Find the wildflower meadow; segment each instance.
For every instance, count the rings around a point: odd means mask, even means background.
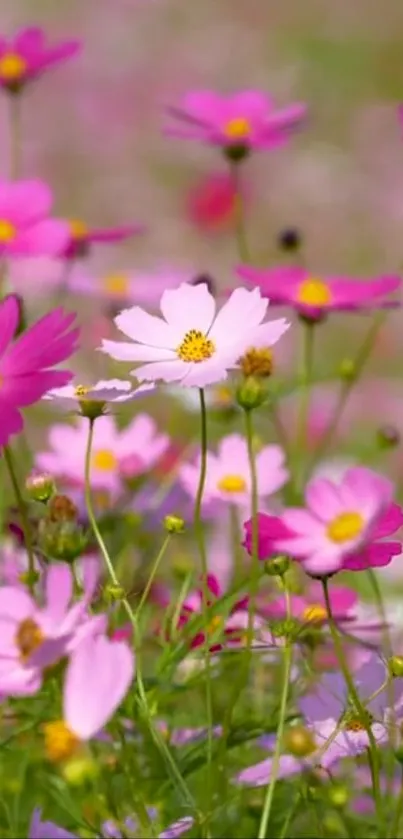
[[[402,10],[356,3],[250,0],[2,0],[0,26],[0,837],[36,839],[165,837],[257,839],[403,837],[403,530],[402,382],[403,76]]]

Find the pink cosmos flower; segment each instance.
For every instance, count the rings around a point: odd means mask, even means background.
[[[287,528],[279,517],[259,512],[257,517],[258,523],[258,557],[262,560],[270,559],[278,553],[277,546],[278,540],[286,538],[292,535],[292,531]],[[245,538],[242,544],[251,555],[252,551],[252,518],[244,523]]]
[[[231,434],[220,441],[217,454],[208,451],[207,458],[207,469],[204,496],[205,503],[217,500],[243,507],[250,506],[251,492],[251,481],[247,445],[245,438],[238,434]],[[289,474],[284,464],[285,458],[283,450],[278,445],[269,445],[262,448],[256,456],[256,465],[259,497],[263,498],[274,493],[286,483]],[[184,464],[179,471],[179,476],[182,484],[186,490],[193,498],[196,496],[200,472],[201,457],[199,453],[197,462],[193,464]]]
[[[320,625],[327,620],[327,613],[322,586],[318,581],[311,581],[304,595],[290,595],[291,616],[304,623]],[[350,621],[354,618],[354,608],[358,601],[357,593],[346,587],[332,586],[328,589],[334,619],[339,622]],[[265,602],[262,598],[259,602],[259,612],[267,618],[284,620],[286,616],[286,608],[285,601],[283,597]]]
[[[43,670],[70,653],[87,635],[101,631],[105,626],[106,618],[102,615],[90,617],[87,610],[94,592],[90,584],[87,588],[81,600],[71,605],[74,581],[70,567],[62,562],[49,567],[45,580],[45,606],[39,606],[26,590],[17,587],[7,586],[0,588],[0,693],[11,696],[28,695],[36,692],[41,686]]]
[[[18,299],[11,294],[0,303],[0,406],[1,413],[0,434],[0,446],[5,445],[13,434],[19,433],[23,427],[23,421],[18,409],[36,403],[49,388],[63,386],[72,378],[72,374],[65,370],[52,370],[51,368],[68,358],[76,349],[79,330],[70,328],[76,316],[67,314],[61,308],[53,310],[30,327],[12,344],[12,339],[19,325],[20,313]]]
[[[46,184],[38,180],[9,182],[5,181],[0,182],[0,256],[7,257],[55,256],[60,254],[67,245],[69,234],[69,228],[64,220],[49,218],[53,201],[51,191]]]
[[[92,228],[80,219],[71,219],[66,221],[69,235],[67,243],[62,255],[67,259],[74,259],[87,256],[93,243],[106,244],[116,244],[125,241],[133,236],[144,232],[144,226],[138,225],[129,225],[117,227],[97,228]]]
[[[105,490],[115,494],[121,490],[123,474],[137,475],[149,471],[162,455],[169,445],[168,435],[158,433],[154,420],[146,414],[138,414],[124,430],[119,430],[111,416],[102,416],[95,422],[91,466],[91,484],[94,489]],[[85,454],[88,441],[88,420],[80,416],[74,426],[66,425],[53,425],[49,434],[50,451],[39,454],[36,459],[37,467],[55,476],[59,476],[74,485],[82,486],[84,481],[84,472]]]
[[[331,311],[344,310],[358,310],[376,306],[391,305],[388,296],[399,289],[402,281],[398,276],[383,276],[370,280],[360,281],[346,277],[321,277],[301,267],[291,266],[264,270],[242,265],[236,269],[238,274],[253,287],[258,285],[263,296],[268,298],[274,304],[293,306],[300,314],[312,319],[317,319]]]
[[[35,26],[20,30],[12,39],[0,38],[0,85],[12,93],[18,93],[27,82],[35,79],[48,69],[57,64],[64,61],[77,54],[81,45],[79,40],[65,40],[54,46],[47,45],[44,30]]]
[[[204,283],[196,286],[181,284],[178,289],[164,291],[161,300],[161,310],[164,319],[152,316],[139,307],[133,307],[122,312],[115,320],[117,327],[131,339],[133,343],[120,343],[104,339],[101,350],[113,358],[123,361],[146,361],[144,365],[137,368],[134,374],[140,381],[152,381],[177,382],[184,386],[203,387],[220,381],[226,378],[228,370],[237,367],[238,360],[247,349],[253,346],[273,346],[290,326],[284,319],[263,323],[268,303],[262,299],[258,290],[250,292],[240,288],[233,292],[218,314],[216,314],[216,302]]]
[[[22,580],[23,576],[28,570],[29,565],[27,552],[24,548],[20,547],[11,540],[7,540],[1,544],[0,553],[0,578],[1,582],[7,585],[24,587]],[[40,569],[37,563],[34,571],[39,571]]]
[[[71,384],[49,390],[43,397],[44,400],[49,400],[63,408],[72,410],[79,409],[82,402],[93,402],[109,404],[114,403],[124,403],[134,401],[146,394],[151,394],[154,390],[154,385],[150,384],[146,384],[134,389],[131,382],[117,379],[101,380],[95,384],[90,386],[79,384],[75,385]]]
[[[280,519],[291,534],[275,540],[276,551],[288,553],[301,560],[305,570],[312,575],[322,575],[331,574],[344,568],[354,570],[385,565],[397,554],[401,553],[401,544],[397,542],[380,542],[379,540],[394,533],[403,523],[403,510],[392,502],[393,486],[389,480],[366,468],[356,467],[346,470],[338,483],[325,478],[314,478],[308,483],[305,494],[307,509],[292,508],[285,510]]]
[[[213,233],[220,232],[233,226],[235,217],[236,203],[236,191],[234,181],[230,173],[222,172],[213,173],[203,177],[197,184],[191,187],[186,198],[186,215],[190,222],[204,232]],[[245,208],[245,195],[242,194],[243,206]],[[246,191],[243,188],[242,193]]]
[[[173,127],[169,127],[166,133],[179,138],[199,141],[228,150],[241,149],[245,153],[250,150],[264,150],[280,145],[287,140],[291,132],[300,126],[306,115],[306,107],[298,102],[276,112],[272,99],[268,95],[259,91],[243,91],[226,96],[207,90],[187,92],[177,106],[167,108],[167,112],[174,120]]]
[[[166,289],[176,288],[183,282],[190,282],[194,276],[191,272],[163,270],[150,272],[132,271],[113,271],[102,276],[93,275],[83,270],[70,273],[68,284],[69,290],[75,293],[100,297],[112,303],[121,304],[125,302],[138,305],[145,305],[155,308],[159,305],[161,296]]]

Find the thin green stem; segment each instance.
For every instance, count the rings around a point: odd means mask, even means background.
[[[206,674],[206,703],[208,731],[207,736],[207,790],[209,802],[211,805],[212,792],[213,731],[212,677],[211,672],[211,655],[208,628],[209,621],[208,606],[210,595],[208,584],[208,567],[202,518],[201,511],[205,485],[207,468],[207,415],[204,391],[201,387],[199,391],[200,401],[200,433],[201,451],[200,472],[194,510],[194,530],[199,550],[202,569],[202,591],[204,626],[204,655]]]
[[[293,648],[291,639],[287,637],[283,651],[283,679],[276,742],[273,758],[271,777],[266,792],[258,834],[258,839],[265,839],[271,812],[275,788],[278,778],[282,748],[290,680],[292,663],[292,656]],[[286,619],[289,620],[291,616],[291,606],[290,597],[286,582],[283,577],[284,587],[284,592],[286,603]]]
[[[391,828],[390,834],[390,839],[394,839],[399,836],[399,832],[400,824],[403,813],[403,773],[402,776],[401,785],[396,809],[395,814]]]
[[[383,819],[383,812],[379,778],[380,772],[378,749],[372,729],[370,720],[364,704],[361,700],[350,672],[344,653],[337,625],[333,616],[331,605],[327,578],[323,578],[322,581],[324,596],[328,617],[328,622],[336,654],[346,685],[348,692],[361,723],[368,734],[370,763],[373,785],[373,791],[378,822],[379,834],[382,837]]]
[[[245,682],[247,679],[251,660],[255,613],[256,609],[256,600],[259,586],[260,568],[258,549],[259,532],[258,527],[258,482],[254,446],[253,423],[252,411],[245,411],[245,426],[251,485],[251,521],[252,525],[251,540],[251,577],[250,594],[248,606],[248,615],[247,640],[245,666],[246,671]]]
[[[332,416],[315,452],[312,467],[320,460],[327,451],[333,440],[334,435],[336,431],[350,395],[354,387],[360,378],[367,361],[371,353],[379,331],[385,319],[385,312],[382,311],[375,316],[353,363],[353,376],[344,381],[341,387],[339,398]]]
[[[303,329],[301,355],[301,392],[296,433],[296,448],[295,455],[296,465],[295,482],[297,491],[301,489],[304,477],[304,454],[307,448],[307,443],[309,416],[309,411],[313,364],[315,322],[303,321],[302,325]]]
[[[21,99],[20,95],[11,95],[8,97],[9,103],[9,125],[10,147],[10,180],[17,180],[21,175],[21,153],[22,149],[21,136]]]
[[[14,463],[14,458],[11,450],[9,446],[4,446],[4,459],[13,488],[20,515],[26,549],[28,557],[29,587],[32,593],[34,589],[35,569],[35,561],[32,534],[27,510],[27,506],[20,490],[18,479]]]
[[[235,232],[239,257],[243,263],[250,263],[250,257],[246,234],[245,221],[244,204],[242,194],[240,175],[241,175],[240,164],[236,162],[231,164],[231,174],[234,190],[234,198],[235,206],[234,210],[235,220]]]
[[[171,538],[171,534],[168,533],[159,551],[151,569],[151,571],[145,587],[136,610],[136,616],[138,621],[142,609],[151,589],[153,583],[161,562],[165,554]]]
[[[235,585],[238,583],[242,576],[243,560],[243,554],[241,530],[238,508],[235,504],[229,504],[229,518],[230,542],[232,547],[233,563],[233,576],[232,578]]]

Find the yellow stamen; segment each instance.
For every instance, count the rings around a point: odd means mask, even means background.
[[[232,493],[241,493],[246,491],[246,482],[244,478],[240,475],[234,474],[228,474],[220,479],[217,484],[217,488],[221,491]]]
[[[218,615],[215,615],[211,620],[208,626],[207,633],[210,634],[214,634],[222,627],[223,623],[223,618]]]
[[[120,274],[114,274],[108,276],[104,278],[103,283],[103,287],[106,292],[114,295],[121,296],[126,296],[129,291],[129,281],[126,275]]]
[[[32,618],[27,618],[19,624],[15,639],[16,644],[20,652],[20,659],[23,663],[27,661],[32,654],[40,647],[44,640],[44,636],[41,629]]]
[[[304,609],[302,616],[303,620],[307,622],[321,622],[327,618],[327,614],[326,610],[322,605],[318,604],[312,604]]]
[[[90,392],[91,388],[83,385],[77,385],[74,390],[74,395],[79,398],[84,397],[85,397],[88,392]]]
[[[303,281],[298,288],[297,297],[298,302],[319,307],[328,305],[332,301],[332,296],[328,286],[322,279],[312,277]]]
[[[241,357],[240,364],[244,377],[254,376],[263,378],[268,377],[272,374],[273,366],[273,353],[271,349],[267,348],[256,348],[252,347]]]
[[[356,512],[345,512],[336,517],[333,521],[328,524],[327,529],[327,535],[334,543],[342,543],[350,541],[356,538],[362,532],[364,525],[364,521],[361,515]]]
[[[79,741],[75,734],[73,734],[63,720],[47,723],[43,726],[45,743],[45,751],[48,759],[53,762],[61,762],[66,760],[72,756],[79,745]]]
[[[7,243],[11,241],[15,238],[16,233],[16,229],[14,225],[8,221],[4,219],[0,219],[0,243]]]
[[[228,121],[227,125],[225,127],[225,133],[228,138],[232,139],[239,139],[241,140],[247,138],[250,134],[251,128],[250,124],[248,120],[242,117],[237,117],[239,118],[234,118]]]
[[[93,453],[92,460],[92,467],[99,470],[108,472],[117,469],[117,459],[112,450],[102,449]]]
[[[19,81],[25,73],[27,66],[26,62],[19,54],[10,52],[11,53],[5,53],[0,59],[0,78],[6,81]]]
[[[186,333],[182,343],[177,347],[176,352],[179,358],[183,361],[190,363],[199,363],[212,357],[215,351],[215,346],[213,342],[199,330],[192,329]]]
[[[80,219],[70,219],[69,223],[70,227],[70,234],[74,240],[81,240],[86,238],[89,232],[88,226]]]

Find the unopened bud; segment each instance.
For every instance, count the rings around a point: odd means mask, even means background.
[[[272,374],[273,368],[273,353],[271,349],[263,347],[261,348],[251,347],[241,358],[239,363],[243,374],[245,378],[251,377],[262,378],[267,378]]]
[[[387,664],[389,673],[391,677],[396,678],[403,678],[403,656],[394,656],[389,659]]]
[[[397,447],[400,443],[400,435],[398,430],[392,425],[386,425],[378,429],[377,434],[377,438],[379,446],[383,449],[388,449]]]
[[[285,555],[277,555],[265,561],[264,566],[266,574],[270,576],[284,576],[290,567],[291,561],[289,557]]]
[[[21,573],[18,578],[21,583],[29,587],[33,587],[39,580],[40,576],[39,572],[35,571],[28,571]]]
[[[354,380],[357,372],[355,362],[351,359],[346,358],[340,363],[338,372],[340,377],[345,380],[350,381]]]
[[[75,504],[68,496],[60,494],[55,494],[51,499],[49,504],[47,517],[53,522],[61,522],[76,521],[78,517],[78,510]]]
[[[237,387],[236,398],[238,403],[244,410],[249,411],[257,408],[261,406],[267,397],[267,392],[261,379],[253,376],[249,376]]]
[[[346,805],[349,799],[349,792],[348,788],[344,785],[340,784],[335,784],[329,787],[328,794],[329,800],[333,807],[343,809]]]
[[[300,231],[296,228],[286,228],[279,232],[277,239],[278,245],[282,250],[289,252],[296,251],[300,248],[302,243],[302,239]]]
[[[126,594],[124,589],[121,585],[109,584],[105,587],[104,591],[106,598],[110,600],[115,602],[117,601],[121,601],[125,598]]]
[[[99,773],[99,767],[97,762],[89,755],[84,755],[73,758],[64,763],[61,770],[66,783],[72,786],[80,786],[97,777]]]
[[[284,746],[285,750],[294,756],[303,758],[313,753],[317,748],[313,734],[302,725],[296,725],[289,728],[284,735]]]
[[[227,159],[232,163],[236,163],[237,164],[245,160],[249,156],[250,150],[247,144],[240,142],[227,145],[224,149],[224,154]]]
[[[167,532],[173,534],[180,534],[184,532],[185,527],[185,523],[182,517],[172,515],[166,515],[164,521],[164,527]]]
[[[56,489],[54,480],[51,476],[45,473],[33,472],[26,478],[25,487],[27,495],[30,500],[46,504],[51,499],[54,494]]]
[[[74,522],[67,521],[53,522],[45,519],[40,522],[38,530],[38,540],[39,546],[45,555],[55,559],[67,562],[71,562],[78,558],[84,551],[88,543],[88,537],[80,527]]]

